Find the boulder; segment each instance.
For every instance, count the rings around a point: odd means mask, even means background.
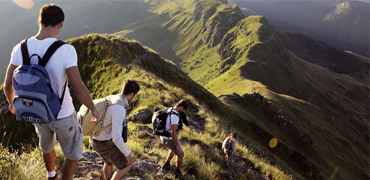
[[[144,110],[140,110],[135,113],[134,116],[134,121],[137,122],[147,124],[151,123],[152,114],[149,110],[145,109]]]
[[[159,166],[158,162],[148,159],[136,159],[133,167],[132,172],[136,174],[136,173],[149,174],[155,174],[160,168],[160,164]]]

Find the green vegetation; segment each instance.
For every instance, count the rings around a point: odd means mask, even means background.
[[[185,128],[181,133],[180,139],[185,142],[184,149],[185,154],[184,167],[186,179],[223,179],[229,175],[223,167],[222,153],[220,148],[223,140],[227,135],[231,126],[228,121],[221,123],[225,119],[240,119],[240,117],[233,115],[232,110],[223,104],[219,100],[189,78],[171,63],[162,59],[154,52],[133,41],[129,41],[118,36],[92,34],[67,41],[76,47],[79,57],[79,69],[85,83],[91,91],[93,97],[98,98],[119,92],[124,81],[130,77],[140,82],[141,90],[132,104],[127,116],[132,117],[135,112],[141,109],[152,111],[154,107],[172,106],[179,98],[187,98],[192,105],[199,108],[198,115],[206,119],[206,132],[199,132],[198,130]],[[139,126],[149,126],[132,122],[129,126],[129,140],[127,144],[132,151],[135,158],[147,158],[158,161],[163,161],[168,151],[159,145],[159,139],[147,132],[139,130]],[[237,153],[243,156],[239,163],[248,162],[249,156],[253,158],[252,162],[257,164],[261,159],[256,155],[246,152],[250,152],[243,143],[245,138],[241,136]],[[268,163],[262,163],[264,168],[258,163],[259,168],[276,179],[288,179],[288,175],[281,171],[277,171],[275,166],[268,165]],[[30,149],[18,155],[10,153],[6,156],[12,156],[16,159],[27,155],[26,161],[36,159],[34,163],[41,163],[40,151],[36,149]],[[3,178],[14,176],[7,173],[12,169],[21,169],[23,168],[8,158],[4,160],[10,164],[0,171]],[[61,152],[57,147],[58,161],[58,169],[63,161]],[[34,169],[25,167],[24,172],[30,174],[35,171],[40,171],[40,168]],[[157,179],[162,177],[153,177],[141,173],[140,176]],[[87,139],[84,138],[84,149],[88,148]],[[42,174],[32,178],[45,178]],[[4,119],[8,123],[11,119]],[[23,177],[22,173],[17,177]],[[239,177],[245,177],[245,173]]]
[[[166,41],[176,42],[170,51],[159,52],[164,54],[169,53],[175,53],[181,60],[180,66],[190,77],[216,95],[237,93],[241,95],[245,93],[250,93],[254,90],[270,100],[278,109],[282,109],[284,115],[297,132],[297,137],[301,134],[309,134],[315,144],[307,147],[301,145],[288,133],[290,128],[285,129],[280,126],[270,127],[271,117],[260,117],[266,111],[244,111],[255,105],[255,102],[245,106],[241,104],[230,103],[230,109],[237,109],[238,115],[244,120],[233,121],[234,117],[230,117],[231,126],[240,128],[244,135],[263,146],[270,135],[278,137],[289,148],[285,151],[294,151],[299,158],[292,157],[289,153],[264,148],[257,145],[257,151],[267,153],[269,159],[274,159],[283,169],[287,170],[299,178],[313,178],[306,176],[311,174],[315,178],[327,178],[337,166],[341,166],[337,176],[344,179],[355,177],[368,177],[366,167],[368,147],[365,140],[356,134],[369,128],[366,122],[368,118],[368,90],[367,75],[368,59],[364,61],[357,57],[341,52],[319,42],[303,38],[286,41],[290,38],[281,39],[282,35],[269,25],[266,19],[260,16],[250,16],[246,18],[235,19],[235,25],[217,18],[221,13],[238,14],[240,10],[235,7],[226,5],[219,1],[183,1],[176,4],[166,1],[157,2],[152,4],[151,12],[157,13],[161,20],[163,30],[177,33],[177,37],[172,35]],[[328,143],[340,149],[344,149],[340,159],[336,153],[326,147]],[[264,130],[264,135],[254,136],[261,129],[247,128],[249,124],[252,128],[253,123]],[[140,32],[133,31],[128,34],[134,35],[141,41]],[[356,174],[348,165],[356,166]],[[219,26],[223,28],[222,32],[218,30]],[[156,50],[156,45],[150,46]],[[343,72],[348,69],[353,72]],[[212,32],[221,32],[216,35]],[[339,56],[332,57],[333,53]],[[348,63],[349,58],[353,63]],[[358,150],[350,152],[354,148]]]
[[[139,81],[143,88],[127,113],[131,118],[137,110],[148,109],[151,113],[155,107],[170,106],[180,98],[189,99],[194,106],[199,109],[198,115],[205,118],[205,131],[196,133],[202,136],[194,136],[195,132],[186,130],[181,133],[181,138],[186,142],[185,151],[196,152],[186,158],[185,168],[189,178],[222,179],[228,175],[220,167],[221,161],[217,154],[221,154],[219,146],[227,132],[236,131],[239,135],[240,148],[237,153],[241,156],[240,162],[251,162],[259,171],[271,176],[275,179],[326,179],[332,177],[334,170],[338,179],[364,179],[368,178],[368,134],[369,100],[368,67],[369,59],[342,52],[306,38],[274,30],[263,16],[250,16],[244,19],[238,7],[224,4],[222,0],[208,1],[175,1],[147,0],[150,16],[127,25],[124,29],[116,34],[139,40],[175,62],[184,72],[180,71],[174,64],[161,58],[155,51],[142,46],[136,41],[130,41],[119,36],[92,34],[67,41],[75,46],[79,56],[79,66],[83,80],[95,99],[111,94],[119,93],[123,82],[128,78],[133,78]],[[152,136],[132,129],[130,134],[135,141],[128,143],[130,148],[154,160],[163,160],[165,151],[160,147],[152,148],[147,145]],[[249,96],[216,98],[215,96],[236,93],[242,95],[256,91],[272,102],[274,108],[270,109],[256,102],[255,98]],[[268,145],[269,140],[274,137],[278,139],[278,147],[271,149]],[[283,110],[282,118],[276,118],[277,110]],[[336,59],[330,56],[337,53]],[[19,126],[6,125],[7,128]],[[131,127],[145,126],[137,124]]]

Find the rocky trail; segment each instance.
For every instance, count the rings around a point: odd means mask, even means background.
[[[154,153],[149,154],[152,156],[157,156],[158,161],[149,159],[137,152],[133,152],[136,156],[134,166],[129,173],[130,174],[123,179],[128,180],[145,180],[150,178],[159,179],[169,179],[174,176],[173,171],[165,172],[161,169],[164,159]],[[259,172],[250,161],[235,154],[232,159],[228,168],[226,166],[224,172],[219,179],[237,179],[260,180],[269,180],[270,178]],[[99,180],[102,173],[103,161],[97,153],[93,151],[85,151],[82,158],[80,160],[75,174],[73,178],[77,180],[83,180],[88,179],[95,180]],[[205,118],[199,115],[198,110],[194,110],[188,113],[188,116],[190,120],[190,124],[189,129],[200,132],[204,131]],[[160,141],[157,136],[148,136],[147,134],[153,133],[153,130],[147,126],[138,125],[137,128],[142,136],[151,139],[150,143],[159,143]],[[183,172],[184,178],[180,179],[190,179],[186,172]],[[190,143],[181,139],[180,143],[183,145]],[[224,159],[224,154],[220,154],[220,159]],[[212,147],[216,149],[220,147]]]
[[[88,179],[93,180],[99,180],[102,173],[103,162],[99,155],[96,152],[88,151],[83,152],[83,156],[80,160],[75,174],[73,179],[78,180],[84,180]],[[227,173],[223,174],[222,179],[237,179],[260,180],[270,180],[270,177],[264,175],[260,173],[257,169],[253,168],[253,165],[248,161],[236,155],[230,163],[230,167],[225,169]],[[150,178],[141,177],[144,173],[146,177],[149,176],[155,176],[157,180],[158,178],[161,179],[168,179],[167,176],[173,174],[173,172],[164,173],[160,168],[163,164],[161,162],[155,161],[148,159],[135,159],[134,167],[132,169],[129,173],[129,175],[122,179],[127,180],[146,180]],[[184,172],[185,177],[187,172]]]

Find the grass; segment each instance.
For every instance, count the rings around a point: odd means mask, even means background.
[[[42,159],[41,151],[37,148],[32,147],[27,145],[17,150],[19,151],[10,152],[9,149],[0,144],[0,160],[1,164],[0,171],[0,179],[13,179],[26,180],[43,179],[47,179],[46,172],[44,163]],[[64,159],[60,146],[58,145],[55,149],[57,157],[57,169],[60,169]]]
[[[119,93],[124,80],[132,78],[138,81],[141,86],[141,89],[135,100],[131,104],[131,108],[128,112],[128,117],[132,117],[135,112],[142,109],[147,109],[152,112],[154,107],[172,106],[178,100],[182,98],[186,98],[194,105],[201,108],[199,114],[207,119],[206,127],[211,127],[198,138],[195,132],[187,130],[183,131],[181,137],[185,141],[184,148],[185,153],[191,155],[184,162],[184,169],[187,173],[189,179],[200,178],[211,179],[224,177],[225,173],[221,167],[223,163],[218,156],[221,154],[220,146],[225,134],[220,134],[221,129],[215,127],[223,127],[227,128],[231,126],[222,126],[219,119],[236,119],[234,114],[230,114],[230,109],[224,105],[215,97],[193,81],[172,64],[162,59],[154,52],[147,48],[143,47],[135,41],[129,41],[119,36],[102,35],[92,34],[83,37],[70,40],[68,42],[75,46],[79,56],[79,66],[83,80],[91,92],[92,97],[99,98],[112,94]],[[141,157],[159,161],[163,161],[168,151],[159,146],[159,139],[153,139],[151,134],[139,132],[138,128],[139,124],[131,124],[129,134],[130,139],[127,144],[136,158]],[[56,149],[58,157],[58,169],[63,161],[61,150]],[[84,138],[84,148],[86,148],[86,138]],[[75,102],[75,106],[78,107],[78,102]],[[194,154],[193,151],[200,151]],[[215,115],[211,112],[217,112]],[[210,141],[216,137],[217,139]],[[217,173],[213,173],[215,169]]]

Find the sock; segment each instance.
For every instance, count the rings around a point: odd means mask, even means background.
[[[165,165],[167,166],[170,165],[170,162],[166,161]]]
[[[47,173],[48,177],[51,178],[55,177],[56,173],[55,169],[54,171],[48,172]]]

